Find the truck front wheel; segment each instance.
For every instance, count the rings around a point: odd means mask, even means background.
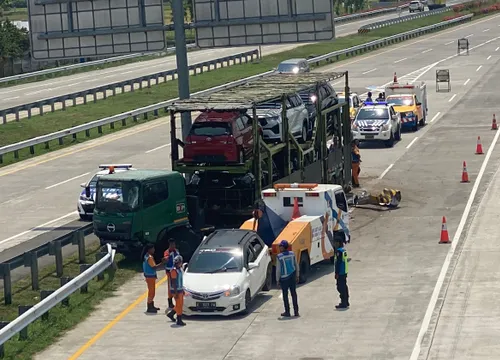
[[[310,260],[308,255],[305,251],[301,253],[301,255],[299,265],[299,284],[305,283],[307,281],[308,275],[310,268]]]

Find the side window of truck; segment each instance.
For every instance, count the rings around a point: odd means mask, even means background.
[[[294,202],[293,198],[289,197],[283,197],[283,206],[286,207],[293,207],[294,203]],[[303,199],[302,197],[298,197],[298,205],[299,207],[303,207]]]
[[[144,209],[155,205],[167,199],[168,197],[168,185],[166,181],[160,181],[162,182],[157,182],[144,185],[143,198],[143,203]]]
[[[345,212],[347,212],[347,204],[345,196],[343,192],[336,192],[335,194],[335,198],[337,206],[339,209]]]

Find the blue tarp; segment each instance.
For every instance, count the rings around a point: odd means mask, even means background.
[[[287,226],[288,222],[284,220],[268,207],[266,206],[261,209],[263,213],[262,217],[259,219],[258,223],[257,232],[262,239],[269,248],[274,241],[286,226]]]

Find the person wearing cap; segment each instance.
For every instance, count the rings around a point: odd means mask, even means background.
[[[285,311],[280,315],[284,317],[291,317],[288,293],[290,290],[294,311],[294,316],[298,317],[299,315],[298,301],[297,296],[296,287],[298,275],[298,268],[295,253],[289,250],[289,244],[287,240],[282,240],[279,245],[280,250],[280,254],[277,255],[278,266],[276,266],[276,278],[278,279],[278,283],[282,290],[284,306]]]
[[[358,146],[359,142],[358,140],[353,140],[352,143],[351,155],[352,159],[352,179],[353,187],[360,187],[359,180],[360,168],[360,164],[361,160],[360,151]]]
[[[340,303],[336,305],[336,309],[346,309],[350,306],[349,301],[349,292],[347,284],[348,264],[349,259],[343,242],[336,240],[334,244],[335,246],[335,275],[337,290],[339,293],[340,299]]]
[[[163,262],[157,265],[155,262],[153,255],[154,255],[155,249],[154,245],[150,243],[146,245],[144,249],[142,254],[143,264],[143,271],[144,275],[147,285],[148,290],[147,301],[147,313],[156,313],[161,309],[154,306],[154,299],[155,295],[157,274],[157,270],[163,266]]]
[[[184,273],[182,267],[183,259],[181,255],[177,255],[173,260],[174,266],[170,273],[169,279],[172,293],[174,297],[175,301],[175,308],[168,313],[167,315],[172,321],[176,321],[176,325],[182,326],[186,325],[182,320],[183,301],[184,297],[183,281],[183,277]],[[177,318],[173,317],[177,314]]]
[[[168,240],[169,244],[169,248],[164,252],[165,270],[167,276],[170,276],[170,272],[174,267],[174,258],[180,254],[176,248],[176,244],[175,239],[171,238]],[[173,295],[171,291],[170,282],[171,281],[167,281],[168,301],[168,308],[166,312],[174,308],[173,299]]]

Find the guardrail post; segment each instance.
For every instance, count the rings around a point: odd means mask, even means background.
[[[30,107],[27,108],[28,119],[30,119],[32,116],[32,108]]]
[[[84,272],[92,266],[91,264],[80,264],[80,274]],[[88,293],[88,282],[81,287],[80,291],[83,295],[83,293]]]
[[[107,252],[99,252],[95,254],[96,262],[97,262],[107,255]],[[100,281],[104,280],[104,272],[103,272],[97,275],[97,281]]]
[[[31,277],[32,290],[39,290],[39,282],[38,275],[39,277],[38,266],[38,256],[37,251],[33,251],[24,254],[24,267],[30,267]]]
[[[19,332],[19,340],[22,341],[27,340],[28,338],[28,325]],[[18,316],[20,316],[31,308],[32,308],[32,305],[21,305],[19,306],[18,307]]]
[[[0,358],[4,358],[5,354],[4,348],[4,344],[0,344]],[[0,321],[0,330],[2,329],[10,323],[6,321]]]
[[[107,99],[107,90],[105,87],[102,92],[103,94],[103,99]]]
[[[2,113],[1,111],[2,120],[3,124],[7,123],[7,118],[6,120],[7,115],[5,111],[3,111]]]
[[[112,122],[108,125],[110,125],[110,129],[115,129],[115,125],[114,127],[115,123],[113,122]]]
[[[49,243],[49,255],[54,256],[55,256],[56,274],[57,277],[62,277],[63,275],[63,262],[62,249],[61,242],[60,240],[56,240]]]
[[[73,234],[72,244],[78,246],[79,264],[83,264],[86,262],[85,245],[84,233],[82,231],[78,231]]]
[[[54,112],[55,110],[55,104],[54,100],[51,100],[49,103],[49,104],[51,108],[51,112]]]
[[[122,127],[126,126],[126,120],[127,120],[125,117],[123,120],[122,118],[121,124],[122,122]]]
[[[93,98],[93,102],[96,103],[97,101],[97,94],[96,90],[92,90],[92,93],[91,91]]]
[[[19,114],[19,110],[17,107],[15,110],[15,120],[18,121],[20,120]]]
[[[143,88],[143,84],[144,78],[141,77],[139,80],[139,89],[142,90]]]
[[[78,96],[73,96],[72,99],[72,105],[73,107],[77,105],[76,104]]]
[[[9,306],[12,302],[12,290],[11,273],[10,264],[8,263],[2,263],[4,264],[0,264],[0,271],[3,279],[4,295],[4,304]]]
[[[133,81],[129,81],[130,89],[131,92],[134,92],[135,90],[135,85]]]
[[[60,286],[62,287],[72,280],[73,280],[73,277],[69,277],[65,276],[67,277],[61,277],[60,280]],[[69,306],[69,297],[68,297],[64,299],[61,302],[63,306]]]
[[[40,292],[40,296],[41,300],[43,300],[47,297],[51,295],[54,291],[55,290],[43,290]],[[48,320],[49,316],[49,311],[48,311],[42,315],[41,318],[41,319],[45,321]]]

